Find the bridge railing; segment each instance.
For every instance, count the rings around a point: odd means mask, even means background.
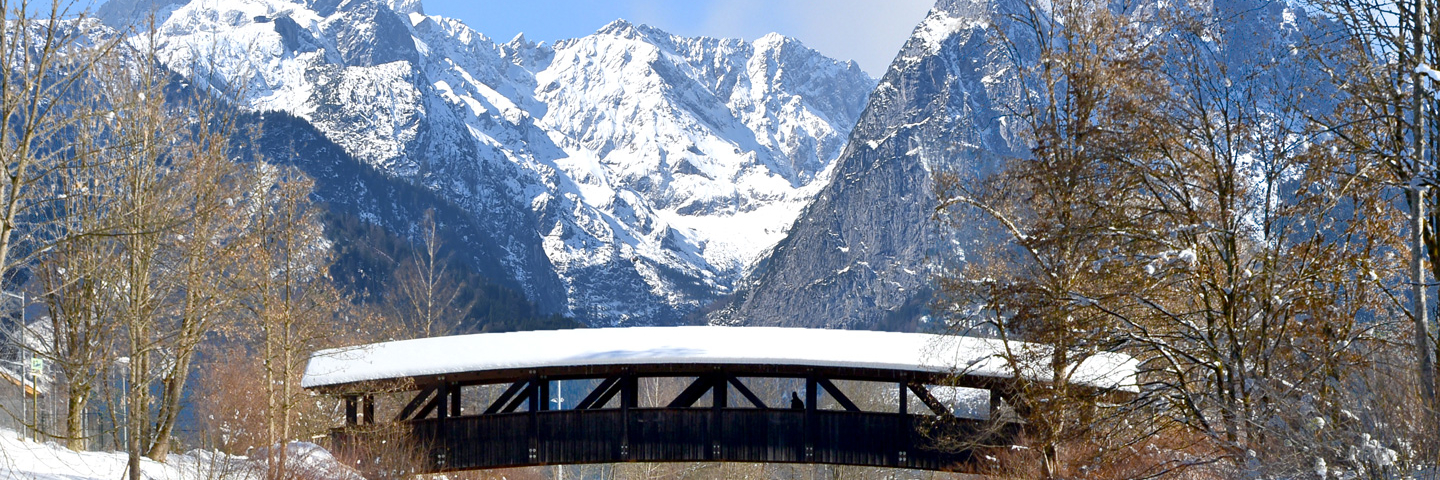
[[[921,425],[933,428],[937,417],[891,413],[816,410],[679,408],[572,410],[540,411],[424,419],[405,422],[412,441],[423,450],[429,472],[456,470],[558,464],[628,462],[723,461],[789,463],[815,463],[933,469],[943,469],[969,461],[973,453],[967,449],[936,450]],[[970,438],[987,445],[1010,443],[1016,428],[996,427],[986,421],[949,418],[941,424],[948,438]],[[361,430],[344,428],[333,431],[332,439],[337,445],[370,440]]]

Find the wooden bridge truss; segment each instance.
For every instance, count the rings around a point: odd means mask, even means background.
[[[403,390],[416,392],[390,422],[376,418],[375,394],[400,389],[393,384],[355,384],[338,393],[345,401],[346,426],[333,430],[330,441],[338,447],[361,445],[399,429],[422,450],[426,472],[582,463],[714,461],[829,464],[943,470],[971,462],[975,449],[953,445],[992,446],[1012,444],[1019,426],[1005,421],[1001,406],[1013,402],[1005,379],[885,369],[731,364],[663,364],[655,365],[595,365],[473,372],[412,378]],[[958,418],[926,385],[941,384],[990,390],[989,420]],[[803,382],[803,408],[768,403],[741,380],[759,378]],[[642,408],[638,399],[641,380],[649,378],[686,379],[689,383],[661,407]],[[836,382],[867,381],[889,388],[883,411],[863,410]],[[571,408],[552,409],[552,382],[583,381],[594,386]],[[464,386],[505,386],[481,411],[468,413],[462,409]],[[827,397],[839,408],[820,409],[821,397]]]

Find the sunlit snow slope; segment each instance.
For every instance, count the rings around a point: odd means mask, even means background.
[[[752,42],[674,36],[650,27],[616,21],[589,36],[546,44],[519,37],[499,44],[453,19],[425,15],[418,1],[332,0],[160,0],[112,0],[101,14],[112,25],[137,22],[136,12],[157,11],[163,60],[180,73],[229,93],[252,109],[285,111],[309,121],[350,155],[392,176],[430,188],[494,227],[488,242],[503,247],[503,263],[531,299],[564,298],[563,305],[549,306],[599,325],[672,322],[729,291],[748,265],[782,237],[803,207],[825,181],[875,83],[856,64],[826,58],[795,40],[772,34]]]

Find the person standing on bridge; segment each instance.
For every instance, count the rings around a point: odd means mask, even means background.
[[[804,401],[800,399],[797,392],[793,391],[792,393],[790,405],[790,409],[801,410],[805,409],[805,405]]]

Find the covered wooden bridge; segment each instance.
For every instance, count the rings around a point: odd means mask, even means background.
[[[310,360],[303,382],[306,388],[344,398],[347,424],[332,431],[331,442],[338,447],[399,429],[421,446],[429,472],[506,467],[583,463],[715,461],[815,463],[944,470],[969,461],[974,451],[962,445],[1008,445],[1018,429],[1005,414],[1015,379],[1000,353],[1043,346],[968,337],[900,333],[787,328],[702,326],[587,329],[466,335],[381,343],[319,352]],[[1101,354],[1077,367],[1073,380],[1096,388],[1134,390],[1135,361],[1122,354]],[[389,412],[377,412],[376,395],[415,392]],[[935,435],[969,441],[942,445],[932,441]]]

